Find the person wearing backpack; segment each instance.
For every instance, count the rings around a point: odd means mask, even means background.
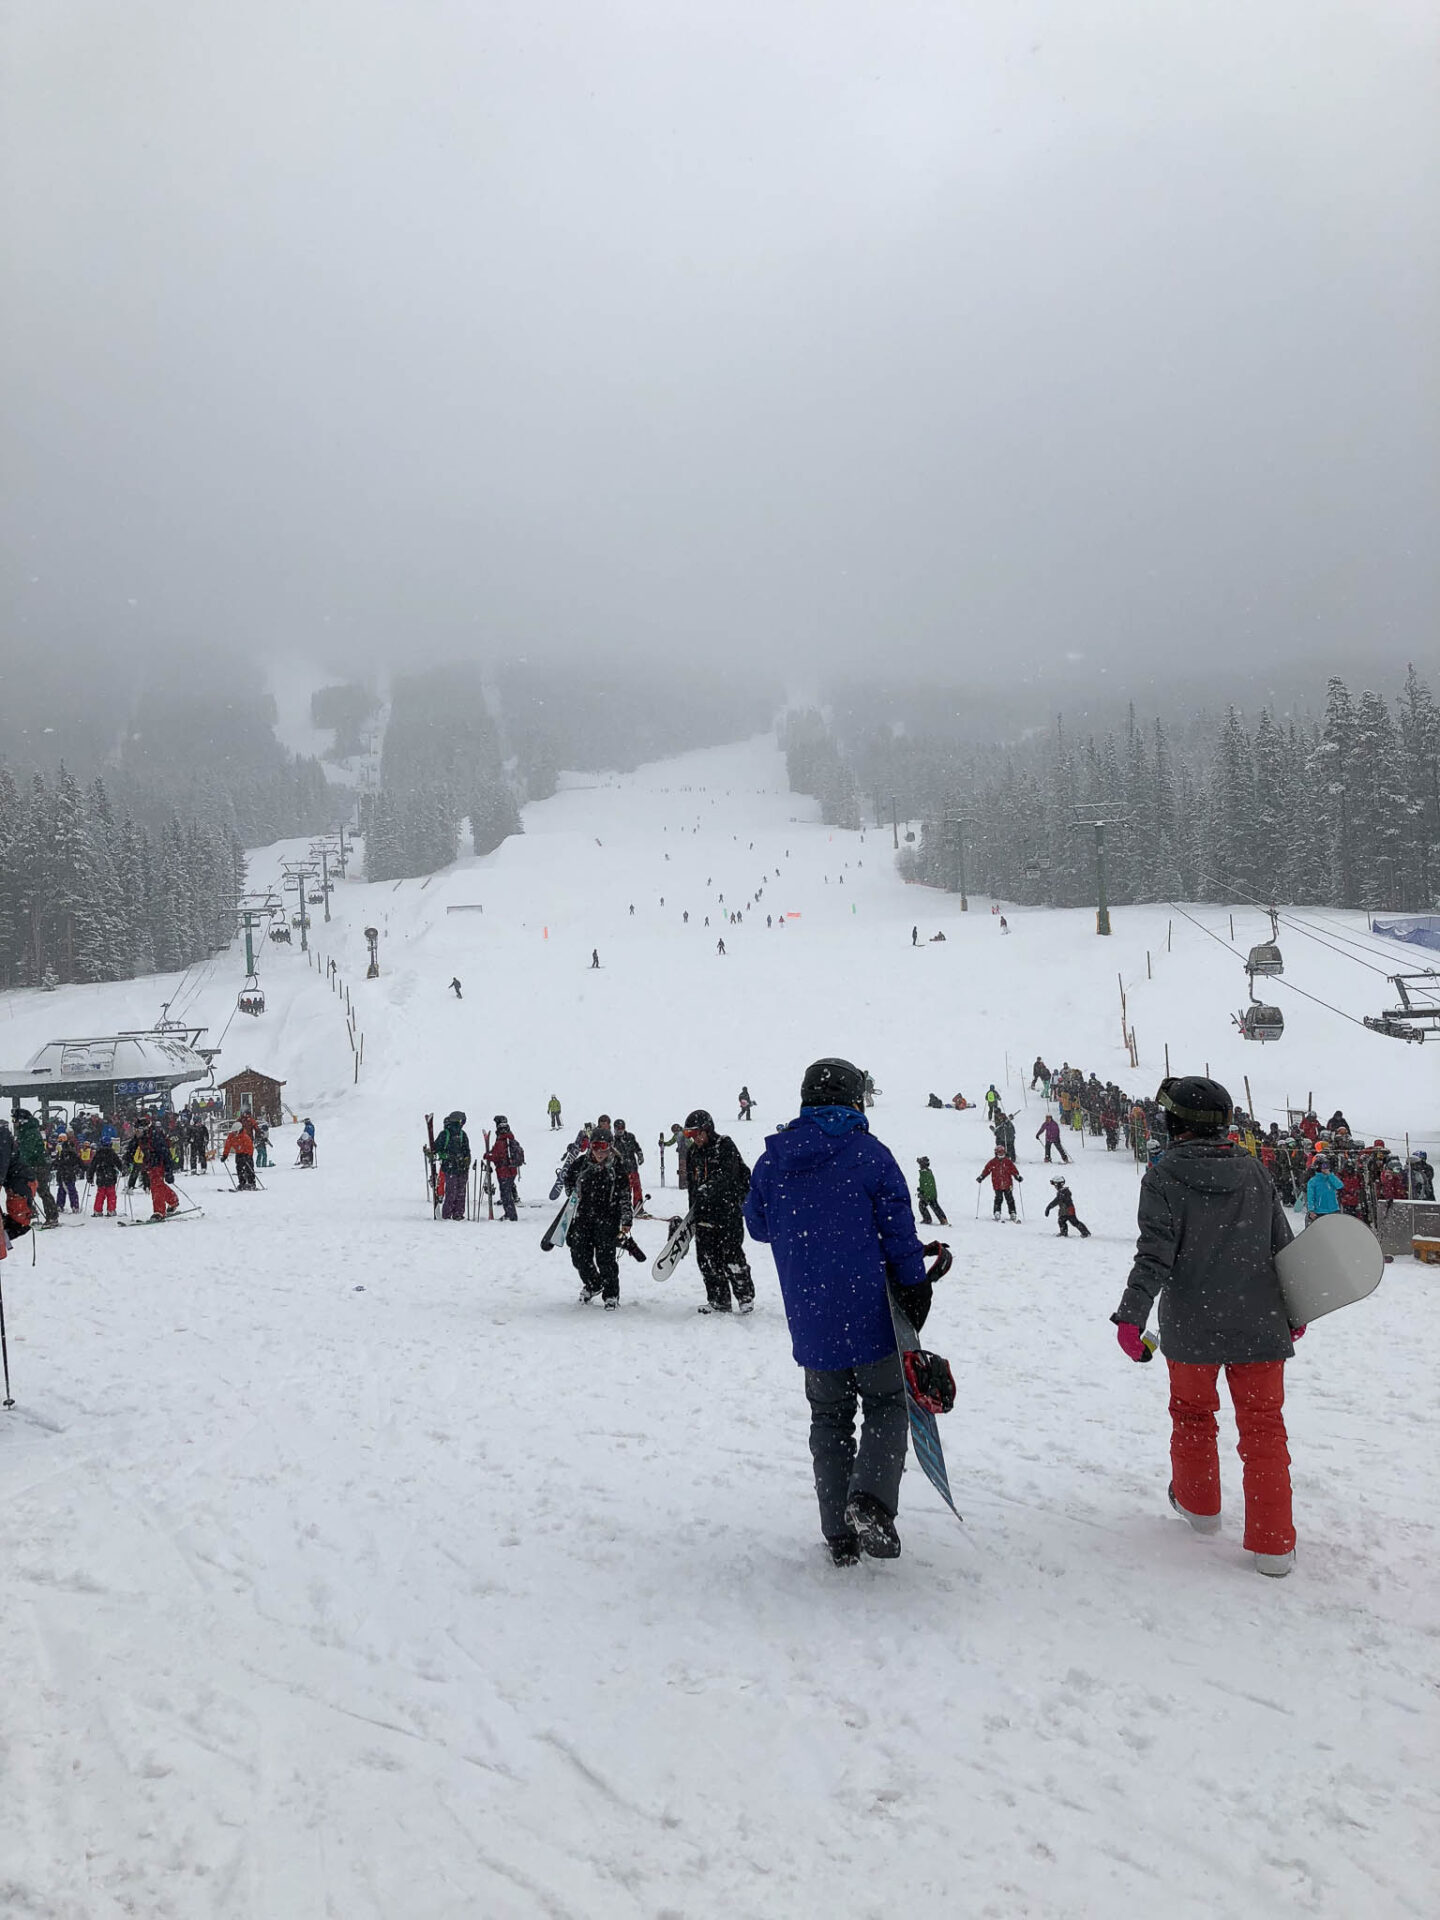
[[[483,1157],[493,1168],[496,1176],[504,1217],[512,1222],[518,1220],[516,1192],[516,1179],[525,1159],[523,1150],[511,1131],[506,1116],[496,1116],[494,1120],[495,1139]]]

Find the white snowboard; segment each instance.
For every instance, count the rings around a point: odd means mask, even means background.
[[[1350,1215],[1334,1214],[1319,1217],[1276,1256],[1275,1264],[1290,1323],[1295,1326],[1306,1325],[1331,1312],[1369,1296],[1378,1286],[1384,1274],[1384,1255],[1378,1240],[1366,1224]]]

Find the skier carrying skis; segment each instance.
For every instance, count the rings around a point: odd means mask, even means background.
[[[804,1369],[814,1475],[822,1531],[835,1566],[853,1566],[861,1555],[894,1559],[902,1549],[894,1524],[908,1442],[908,1413],[886,1282],[893,1280],[903,1291],[908,1310],[923,1321],[930,1291],[904,1176],[890,1151],[870,1135],[863,1105],[865,1075],[848,1060],[815,1061],[803,1075],[800,1116],[766,1140],[743,1211],[750,1234],[773,1249],[796,1363]],[[858,1448],[854,1432],[858,1403],[862,1421]]]
[[[1260,1573],[1283,1577],[1293,1568],[1295,1543],[1287,1438],[1283,1415],[1284,1367],[1303,1328],[1289,1325],[1274,1259],[1293,1237],[1274,1186],[1257,1161],[1224,1139],[1233,1108],[1225,1088],[1201,1075],[1163,1080],[1158,1096],[1169,1138],[1168,1148],[1141,1180],[1136,1257],[1119,1308],[1112,1316],[1121,1350],[1134,1362],[1149,1358],[1141,1337],[1152,1307],[1158,1300],[1160,1341],[1169,1368],[1172,1423],[1170,1505],[1197,1533],[1214,1534],[1220,1527],[1221,1492],[1216,1435],[1219,1372],[1223,1366],[1234,1408],[1243,1473],[1246,1548]]]
[[[1017,1183],[1023,1183],[1023,1178],[1011,1157],[997,1152],[985,1165],[976,1181],[977,1186],[982,1184],[986,1178],[990,1178],[994,1194],[993,1217],[998,1221],[1001,1217],[1002,1202],[1008,1206],[1011,1221],[1017,1218],[1013,1187]]]
[[[560,1130],[562,1123],[562,1112],[561,1103],[557,1095],[553,1094],[547,1104],[547,1112],[549,1116],[551,1130]]]
[[[494,1116],[495,1139],[483,1157],[493,1168],[497,1179],[504,1217],[511,1221],[517,1221],[516,1182],[525,1158],[523,1149],[515,1138],[505,1116]]]
[[[710,1112],[696,1108],[687,1117],[684,1130],[687,1147],[684,1182],[695,1217],[695,1245],[697,1262],[706,1290],[707,1299],[697,1310],[703,1314],[751,1312],[754,1304],[754,1283],[744,1251],[743,1204],[750,1185],[750,1170],[730,1137],[718,1135]]]
[[[464,1220],[468,1175],[472,1159],[471,1146],[465,1131],[466,1115],[462,1110],[455,1110],[445,1116],[441,1133],[436,1137],[434,1145],[434,1163],[439,1175],[438,1183],[442,1189],[442,1219]]]
[[[938,1201],[936,1180],[928,1156],[920,1156],[918,1160],[919,1173],[917,1184],[917,1197],[922,1224],[930,1225],[932,1211],[939,1224],[946,1227],[949,1222]]]
[[[1062,1142],[1060,1125],[1054,1115],[1047,1114],[1034,1138],[1044,1140],[1044,1158],[1046,1163],[1051,1163],[1052,1150],[1058,1152],[1063,1163],[1069,1164],[1069,1159]]]
[[[1054,1176],[1051,1183],[1056,1190],[1054,1197],[1045,1210],[1046,1216],[1057,1210],[1059,1237],[1068,1237],[1068,1228],[1073,1225],[1084,1239],[1090,1237],[1090,1229],[1078,1218],[1071,1190],[1062,1176]]]
[[[635,1135],[628,1130],[624,1120],[617,1117],[613,1127],[614,1151],[629,1180],[632,1207],[636,1217],[643,1217],[644,1195],[639,1168],[644,1162],[643,1152]]]
[[[581,1282],[580,1304],[587,1304],[599,1294],[606,1310],[619,1308],[618,1250],[630,1233],[633,1219],[627,1177],[614,1154],[610,1130],[597,1124],[586,1152],[567,1169],[564,1182],[566,1191],[579,1197],[565,1243]]]

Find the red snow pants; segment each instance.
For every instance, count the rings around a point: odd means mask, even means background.
[[[116,1210],[116,1185],[96,1185],[93,1213],[99,1215],[106,1213],[113,1215]]]
[[[161,1168],[155,1167],[149,1170],[149,1180],[153,1211],[156,1216],[163,1216],[169,1212],[177,1210],[180,1204],[177,1196],[169,1185]]]
[[[1242,1460],[1245,1510],[1244,1549],[1273,1556],[1290,1552],[1295,1546],[1287,1437],[1283,1416],[1284,1366],[1283,1360],[1224,1366],[1238,1431],[1237,1450]],[[1221,1505],[1216,1416],[1219,1407],[1218,1364],[1169,1363],[1172,1479],[1176,1501],[1188,1512],[1203,1516],[1218,1515]]]

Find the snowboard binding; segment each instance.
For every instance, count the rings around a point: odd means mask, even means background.
[[[905,1353],[902,1361],[907,1387],[915,1403],[930,1414],[948,1413],[953,1407],[956,1397],[956,1386],[949,1362],[941,1355],[918,1348]]]

